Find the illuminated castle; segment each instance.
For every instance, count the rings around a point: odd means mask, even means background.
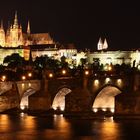
[[[54,42],[52,38],[50,37],[49,33],[43,33],[35,34],[31,34],[30,29],[30,24],[28,21],[27,32],[28,33],[23,33],[22,30],[22,26],[18,24],[17,11],[15,14],[14,22],[13,24],[8,26],[8,28],[6,32],[5,31],[3,27],[3,22],[1,22],[0,31],[0,46],[3,47],[13,47],[24,46],[40,44],[54,44]]]

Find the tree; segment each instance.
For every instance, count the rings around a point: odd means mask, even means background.
[[[5,57],[3,63],[6,63],[9,68],[17,68],[23,65],[24,61],[25,61],[23,57],[21,57],[18,53],[14,53],[10,55]]]

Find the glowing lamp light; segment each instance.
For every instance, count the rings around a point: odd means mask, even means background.
[[[89,71],[86,70],[85,73],[85,75],[89,75]]]
[[[99,85],[99,80],[97,79],[95,80],[94,81],[94,85],[97,86]]]
[[[64,107],[61,107],[60,110],[63,111],[64,111]]]
[[[30,86],[28,87],[31,87],[31,83],[27,84]]]
[[[98,110],[97,108],[94,108],[93,111],[94,112],[96,113]]]
[[[113,114],[115,112],[114,108],[111,108],[110,110]]]
[[[121,79],[117,79],[117,84],[120,85],[121,85],[122,81]]]
[[[20,104],[20,109],[23,110],[25,109],[25,106],[21,105]]]
[[[106,108],[102,108],[102,112],[103,110],[104,112],[108,110]]]
[[[51,72],[49,75],[49,78],[52,78],[53,76],[53,74]]]
[[[2,77],[2,81],[5,81],[6,80],[6,76],[4,74]]]
[[[32,73],[28,73],[28,77],[32,77]]]
[[[22,80],[25,80],[27,78],[24,76],[22,76]]]
[[[55,106],[51,107],[55,110],[57,110],[57,107]]]
[[[66,70],[62,70],[62,74],[65,75],[66,74]]]
[[[105,79],[106,84],[107,83],[109,83],[111,79],[108,77]]]
[[[112,69],[111,65],[110,67],[109,65],[108,70],[111,71]]]

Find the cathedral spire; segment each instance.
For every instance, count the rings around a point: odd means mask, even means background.
[[[30,22],[28,20],[27,30],[27,34],[30,34],[31,33],[30,28]]]
[[[14,23],[13,27],[16,28],[18,28],[18,20],[17,15],[17,11],[15,11],[15,14]]]

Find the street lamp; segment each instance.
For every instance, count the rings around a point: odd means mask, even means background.
[[[62,74],[65,75],[66,74],[66,70],[62,70]]]
[[[49,78],[52,78],[53,76],[53,74],[51,73],[49,73]]]
[[[85,72],[85,75],[89,75],[89,71],[87,69]]]
[[[32,73],[30,73],[32,72],[28,73],[28,77],[32,77]]]
[[[1,79],[3,82],[6,80],[6,76],[4,74]]]
[[[22,76],[22,80],[25,80],[27,78],[24,76]]]

